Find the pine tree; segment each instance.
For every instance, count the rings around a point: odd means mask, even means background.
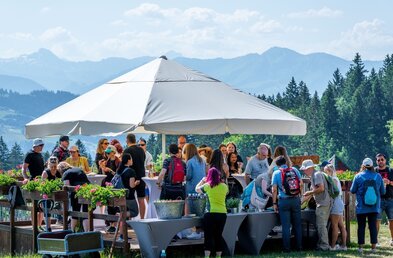
[[[15,142],[15,144],[13,145],[9,154],[9,157],[8,162],[9,168],[14,169],[19,165],[23,163],[24,159],[24,155],[22,151],[21,146]]]
[[[0,136],[0,170],[5,170],[9,168],[8,160],[9,158],[9,150],[7,145],[4,141],[2,136]]]
[[[299,105],[299,97],[300,95],[299,88],[294,78],[293,76],[291,80],[289,83],[286,88],[284,95],[283,93],[285,106],[284,108],[288,110],[296,109]]]

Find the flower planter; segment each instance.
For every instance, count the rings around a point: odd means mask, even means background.
[[[24,199],[27,200],[39,200],[43,199],[43,194],[37,191],[29,191],[22,189],[22,194]],[[67,192],[63,190],[59,190],[61,191],[55,191],[52,193],[48,195],[47,194],[48,199],[52,199],[55,201],[64,201],[65,198],[68,198]]]
[[[118,207],[119,206],[125,206],[126,204],[126,198],[124,197],[113,197],[108,200],[108,206]],[[90,205],[91,203],[91,201],[82,197],[78,197],[78,203],[81,204],[86,204]]]
[[[10,188],[10,186],[0,186],[0,195],[8,195],[8,192]]]

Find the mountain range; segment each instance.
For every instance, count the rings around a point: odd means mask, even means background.
[[[35,118],[87,91],[154,59],[148,56],[131,59],[121,58],[109,58],[98,61],[84,61],[78,62],[61,59],[46,49],[41,49],[34,53],[24,55],[14,58],[0,59],[0,134],[10,146],[15,142],[20,143],[25,152],[31,143],[24,138],[24,125]],[[289,49],[274,47],[261,54],[251,54],[229,59],[221,58],[207,59],[187,58],[173,51],[166,54],[169,59],[173,59],[186,66],[209,75],[245,92],[256,94],[272,95],[284,91],[293,76],[297,82],[304,81],[312,92],[317,91],[321,95],[336,69],[340,69],[341,73],[345,74],[352,62],[326,53],[316,53],[304,55]],[[383,65],[383,61],[364,61],[365,68],[370,71],[373,67],[378,70]],[[93,151],[96,143],[96,138],[86,137],[87,147]],[[46,139],[53,145],[57,139]]]
[[[208,59],[202,59],[182,57],[181,54],[171,51],[167,56],[186,66],[204,73],[222,81],[236,88],[249,93],[270,95],[283,91],[293,76],[297,82],[303,80],[312,92],[317,91],[321,94],[331,79],[334,70],[338,68],[344,74],[349,69],[351,61],[340,58],[336,56],[324,53],[314,53],[305,55],[286,48],[274,47],[261,54],[251,54],[229,59],[220,58]],[[34,53],[13,58],[0,59],[0,88],[11,89],[21,93],[44,89],[68,91],[74,94],[81,94],[90,90],[95,87],[154,59],[148,56],[130,59],[122,58],[109,58],[98,61],[84,61],[78,62],[61,59],[46,49],[41,49]],[[378,69],[383,65],[382,61],[365,61],[363,61],[367,70],[373,68]]]

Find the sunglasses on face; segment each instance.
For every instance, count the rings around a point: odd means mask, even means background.
[[[109,142],[105,142],[102,144],[106,145],[109,145]]]
[[[143,144],[138,144],[138,146],[145,146],[147,144],[145,144],[141,143]]]
[[[377,159],[377,162],[383,162],[385,160],[383,159]]]
[[[57,161],[57,159],[55,158],[50,158],[49,161],[51,163],[56,163]]]
[[[77,151],[68,151],[71,153],[77,153]]]

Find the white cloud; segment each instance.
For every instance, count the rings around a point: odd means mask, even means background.
[[[276,31],[281,28],[281,26],[279,22],[274,20],[269,20],[265,21],[260,21],[256,23],[251,27],[251,31],[255,33],[270,33]]]
[[[299,12],[295,12],[288,14],[288,17],[291,18],[313,18],[318,17],[316,18],[322,17],[326,17],[328,18],[340,16],[342,15],[342,11],[340,10],[333,10],[325,6],[325,7],[322,8],[318,10],[314,9],[310,9],[305,11]]]
[[[44,14],[50,12],[51,8],[49,7],[44,7],[39,11]]]
[[[30,33],[17,32],[15,33],[9,34],[8,37],[9,38],[11,39],[23,41],[30,40],[34,39],[33,35]]]
[[[70,32],[66,29],[62,27],[58,26],[58,27],[48,29],[45,31],[40,35],[40,39],[43,41],[58,41],[58,40],[62,41],[66,40],[67,41],[72,39],[73,38]]]
[[[348,58],[352,58],[355,52],[364,53],[368,53],[367,58],[376,59],[381,59],[385,55],[392,52],[393,36],[389,29],[384,30],[384,22],[378,19],[375,19],[371,21],[366,20],[355,24],[352,29],[348,31],[341,34],[341,38],[334,40],[330,43],[330,47],[331,51],[340,55]],[[370,55],[369,49],[374,49],[374,55]],[[348,56],[349,53],[352,56]]]

